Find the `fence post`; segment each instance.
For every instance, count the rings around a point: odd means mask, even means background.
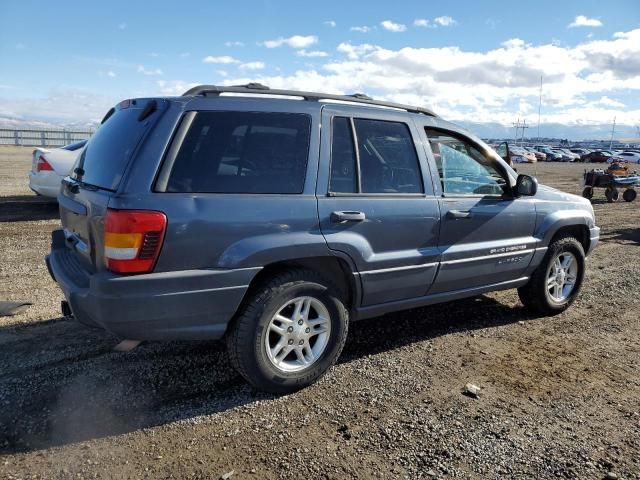
[[[17,147],[19,144],[18,130],[14,130],[14,142]]]

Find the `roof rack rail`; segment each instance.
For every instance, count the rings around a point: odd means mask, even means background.
[[[307,101],[331,100],[356,103],[386,107],[404,110],[411,113],[418,113],[436,117],[437,115],[429,109],[391,102],[376,100],[362,93],[357,93],[350,95],[340,95],[292,90],[271,89],[263,84],[251,82],[245,85],[228,86],[206,85],[200,85],[192,88],[185,92],[182,96],[218,96],[223,93],[236,93],[274,95],[300,97]]]

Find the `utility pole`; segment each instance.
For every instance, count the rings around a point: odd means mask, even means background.
[[[609,146],[609,150],[611,150],[614,137],[615,127],[616,121],[616,117],[614,116],[612,129],[611,133],[611,137]]]
[[[520,128],[522,129],[521,142],[521,146],[524,142],[525,130],[526,129],[530,127],[526,124],[526,119],[524,119],[522,124]]]
[[[542,90],[542,76],[541,74],[540,80],[539,99],[538,114],[537,135],[538,143],[540,143],[540,124],[541,110]]]
[[[520,127],[520,120],[518,116],[517,122],[512,124],[515,128],[514,144],[517,145],[518,136],[518,132]]]

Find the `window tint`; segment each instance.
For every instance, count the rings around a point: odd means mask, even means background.
[[[506,184],[503,178],[490,160],[472,144],[456,137],[434,130],[426,129],[430,144],[436,163],[444,193],[482,195],[502,195]]]
[[[358,190],[357,184],[356,163],[356,156],[354,147],[351,127],[349,118],[344,117],[334,117],[333,122],[331,156],[331,170],[330,191],[340,193],[356,193]]]
[[[309,149],[310,119],[307,115],[278,113],[242,112],[199,112],[192,123],[175,160],[167,185],[167,192],[236,193],[299,193],[303,191]]]
[[[85,183],[112,190],[116,190],[133,151],[149,125],[149,122],[138,122],[138,116],[147,103],[143,101],[132,101],[127,108],[116,107],[113,114],[99,128],[87,143],[78,161],[78,165],[85,173],[79,178],[76,173],[72,175]]]
[[[415,147],[407,125],[403,123],[361,119],[354,119],[355,124],[360,162],[361,187],[363,193],[420,193],[424,191]]]

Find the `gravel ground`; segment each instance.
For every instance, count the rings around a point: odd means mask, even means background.
[[[593,202],[603,241],[590,258],[582,296],[567,312],[552,318],[535,318],[523,310],[514,291],[499,292],[459,302],[398,313],[352,325],[347,345],[339,362],[321,382],[295,394],[279,398],[254,392],[231,369],[219,342],[145,343],[130,353],[114,353],[115,338],[59,317],[60,294],[41,261],[49,245],[49,233],[58,223],[55,205],[38,199],[25,188],[31,150],[0,147],[0,298],[32,301],[35,305],[19,316],[0,318],[0,477],[5,478],[430,478],[640,478],[640,221],[639,202],[607,204],[600,190]],[[584,165],[540,164],[535,167],[540,181],[576,194]],[[478,399],[463,395],[463,388],[468,381],[482,388]],[[534,172],[533,166],[519,166],[521,172]]]

